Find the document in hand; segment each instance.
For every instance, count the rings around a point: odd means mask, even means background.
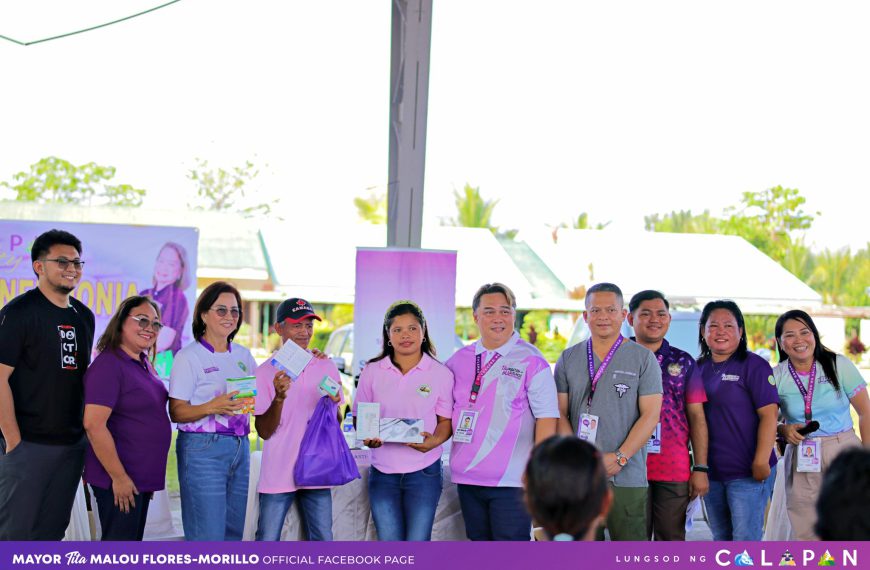
[[[380,421],[380,433],[382,442],[407,443],[421,443],[425,440],[421,433],[424,431],[424,424],[422,419],[402,418],[382,418]]]
[[[235,401],[243,401],[245,405],[242,409],[235,411],[234,414],[249,414],[254,412],[255,406],[255,400],[257,392],[256,381],[256,376],[250,376],[238,378],[228,378],[226,381],[226,394],[237,390],[240,392],[232,398]]]
[[[274,354],[271,360],[272,365],[288,374],[294,381],[299,377],[304,369],[312,359],[313,355],[300,347],[292,340],[288,340],[279,351]]]
[[[380,437],[380,403],[357,402],[357,427],[356,436],[358,440],[375,439]]]

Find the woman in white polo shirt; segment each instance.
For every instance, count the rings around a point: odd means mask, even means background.
[[[442,486],[441,445],[452,435],[453,373],[435,359],[435,349],[430,339],[422,309],[411,301],[403,300],[393,304],[386,313],[382,333],[383,348],[381,354],[370,361],[361,373],[354,408],[361,402],[380,403],[380,418],[405,418],[422,419],[424,424],[424,443],[414,444],[383,442],[379,439],[368,439],[363,443],[372,448],[372,466],[369,478],[369,495],[372,513],[379,539],[385,541],[430,541],[437,506]]]
[[[207,287],[198,298],[194,309],[193,334],[195,341],[181,349],[175,357],[170,379],[170,418],[178,424],[177,451],[183,527],[186,539],[198,541],[241,540],[244,527],[249,477],[249,444],[250,418],[248,414],[236,414],[245,404],[231,400],[237,392],[227,393],[227,379],[253,376],[257,365],[250,352],[244,347],[232,342],[242,322],[242,305],[239,290],[225,282],[215,282]]]

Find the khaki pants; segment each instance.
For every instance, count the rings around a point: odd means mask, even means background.
[[[613,493],[613,501],[610,512],[606,521],[606,527],[609,532],[612,541],[642,541],[649,540],[646,530],[646,523],[648,487],[617,487],[609,483],[610,488]],[[604,532],[602,527],[597,534],[596,540],[604,540]]]
[[[821,488],[823,477],[832,462],[839,453],[853,447],[859,447],[861,443],[854,431],[850,430],[836,435],[820,437],[822,453],[821,473],[797,472],[796,446],[789,444],[784,455],[784,465],[786,469],[786,502],[789,519],[792,527],[792,536],[794,540],[807,541],[815,541],[819,540],[814,531],[814,527],[817,519],[816,504]]]

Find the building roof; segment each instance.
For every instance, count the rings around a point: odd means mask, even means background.
[[[316,242],[302,249],[285,245],[287,233],[285,226],[278,224],[260,228],[270,270],[277,288],[289,295],[303,297],[313,302],[330,303],[354,303],[356,248],[382,248],[386,242],[386,226],[367,224],[348,225],[338,229],[321,230],[316,234],[309,233]],[[576,302],[559,293],[559,283],[540,262],[535,254],[529,251],[525,256],[536,261],[537,265],[518,263],[488,229],[438,226],[425,226],[422,238],[423,249],[457,252],[456,306],[470,306],[473,295],[482,284],[495,281],[503,282],[514,290],[520,309],[545,308],[559,310],[576,310]],[[529,275],[535,275],[535,283],[530,282]]]
[[[699,307],[713,299],[728,298],[735,300],[745,312],[777,314],[788,308],[801,307],[811,310],[822,308],[822,296],[741,237],[721,235],[559,229],[554,244],[552,229],[523,230],[513,241],[496,238],[488,229],[439,226],[424,226],[422,244],[424,249],[457,251],[456,305],[468,307],[479,285],[499,280],[514,289],[520,309],[582,311],[583,301],[568,298],[568,291],[603,281],[615,282],[628,297],[641,289],[660,289],[674,304]],[[61,204],[40,204],[0,200],[0,218],[56,222],[107,223],[158,226],[197,227],[200,231],[197,277],[272,282],[277,290],[264,297],[299,296],[316,303],[354,303],[356,249],[385,246],[387,226],[362,223],[338,225],[324,219],[299,220],[293,223],[198,210],[159,210],[119,207],[91,207]]]
[[[268,280],[268,273],[256,222],[251,219],[246,219],[234,214],[197,210],[158,210],[128,207],[86,206],[54,203],[46,204],[12,201],[0,201],[0,218],[36,221],[90,223],[106,223],[154,226],[197,227],[200,232],[197,275],[201,277],[235,279]]]
[[[819,308],[823,302],[821,296],[802,281],[741,237],[726,235],[640,232],[559,229],[555,244],[551,229],[521,231],[517,238],[526,242],[569,289],[605,281],[617,283],[627,297],[643,289],[658,289],[678,305],[700,306],[714,299],[731,299],[737,302],[745,312],[777,314],[786,309],[796,307]]]

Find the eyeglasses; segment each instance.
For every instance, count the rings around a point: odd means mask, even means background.
[[[77,271],[81,271],[85,262],[79,259],[71,260],[62,257],[60,258],[52,259],[46,258],[42,261],[49,261],[57,263],[61,270],[66,270],[71,263]]]
[[[129,315],[130,318],[137,321],[140,329],[145,330],[150,327],[155,333],[159,333],[163,326],[160,322],[156,320],[152,321],[146,317],[141,315]]]
[[[235,307],[229,309],[224,306],[219,306],[217,307],[213,307],[208,310],[213,310],[220,317],[225,317],[229,313],[233,319],[238,319],[240,316],[240,312],[239,308]]]

